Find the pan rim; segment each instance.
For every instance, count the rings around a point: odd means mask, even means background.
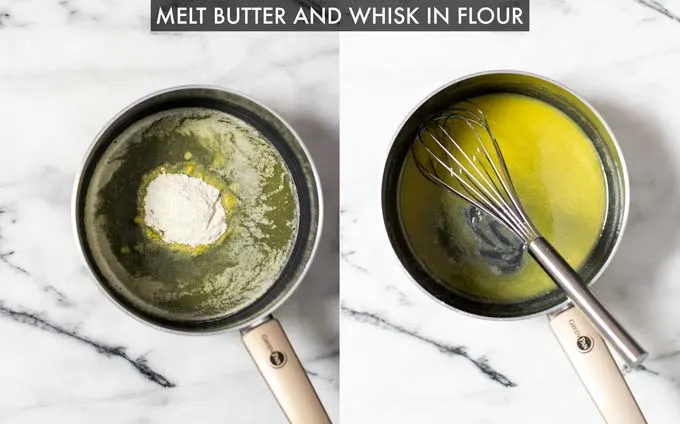
[[[250,328],[266,319],[287,300],[292,296],[304,279],[315,258],[322,234],[324,218],[324,211],[323,190],[317,168],[309,151],[301,137],[287,121],[282,118],[280,114],[253,97],[234,90],[211,84],[184,84],[156,90],[132,102],[122,109],[110,119],[106,123],[97,133],[85,153],[75,178],[71,199],[71,218],[72,228],[80,253],[80,257],[95,281],[98,288],[109,300],[129,316],[146,325],[170,333],[186,335],[210,335],[219,333],[240,331]],[[102,281],[87,258],[86,246],[88,245],[84,232],[79,231],[80,223],[78,208],[78,204],[87,187],[83,182],[84,175],[91,167],[96,165],[97,161],[93,160],[94,151],[102,144],[102,137],[112,125],[139,105],[158,96],[184,90],[204,90],[223,93],[241,98],[261,108],[272,115],[292,136],[308,162],[315,186],[316,204],[318,211],[316,222],[312,229],[316,231],[307,260],[299,270],[298,277],[285,288],[280,296],[267,307],[250,317],[235,325],[229,325],[222,327],[206,327],[202,325],[205,321],[197,321],[197,326],[193,329],[168,327],[145,318],[122,304],[106,290],[105,285],[111,284],[106,281]]]
[[[563,84],[548,77],[527,71],[507,69],[494,69],[466,74],[441,85],[424,97],[416,106],[412,108],[398,126],[392,137],[392,141],[389,145],[385,157],[384,164],[390,158],[398,138],[405,125],[421,107],[441,92],[464,81],[480,77],[498,75],[515,75],[533,78],[550,84],[572,96],[593,114],[611,140],[613,148],[619,160],[618,166],[620,171],[622,183],[623,201],[618,233],[606,258],[587,284],[590,287],[599,279],[611,262],[621,244],[628,221],[630,205],[630,183],[628,170],[622,150],[614,132],[604,118],[594,106],[578,93]],[[516,321],[544,315],[550,315],[569,307],[570,303],[569,299],[565,299],[557,304],[539,311],[511,316],[502,316],[484,315],[461,309],[448,303],[436,296],[424,287],[411,273],[403,261],[396,252],[398,243],[390,233],[386,208],[386,186],[388,175],[388,167],[384,166],[381,184],[381,203],[383,223],[395,257],[401,268],[412,282],[429,297],[447,308],[463,315],[493,321]]]

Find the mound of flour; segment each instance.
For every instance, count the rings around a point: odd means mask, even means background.
[[[187,245],[194,247],[215,242],[223,235],[227,228],[225,211],[221,201],[220,190],[200,179],[183,174],[169,173],[161,173],[149,183],[144,200],[145,224],[157,232],[165,242]]]

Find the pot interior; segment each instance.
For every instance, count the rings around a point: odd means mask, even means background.
[[[403,195],[411,189],[414,194],[414,203],[425,202],[424,191],[439,191],[441,196],[453,196],[428,181],[416,171],[411,149],[418,125],[427,117],[443,110],[461,101],[492,94],[517,94],[537,99],[556,108],[577,124],[590,141],[601,166],[604,182],[605,209],[601,229],[595,243],[578,271],[587,283],[592,283],[603,269],[615,249],[625,223],[627,203],[627,179],[622,158],[613,136],[597,114],[586,104],[567,89],[537,76],[507,72],[479,74],[456,82],[435,93],[415,110],[399,130],[389,154],[384,171],[382,201],[384,219],[389,238],[396,253],[405,268],[418,284],[438,300],[456,309],[478,316],[494,318],[518,318],[547,311],[567,301],[565,295],[556,287],[528,297],[509,299],[492,298],[461,289],[469,282],[458,277],[452,281],[445,281],[441,273],[434,269],[421,250],[414,247],[420,244],[413,238],[416,233],[405,217]],[[430,218],[425,207],[420,206],[423,221]],[[457,233],[448,235],[455,238],[463,235]]]
[[[198,87],[189,87],[162,92],[133,105],[113,121],[100,135],[87,158],[77,189],[75,207],[77,234],[88,264],[100,284],[115,302],[134,315],[154,325],[177,331],[208,332],[241,327],[274,309],[298,283],[313,253],[320,217],[318,189],[312,164],[294,133],[270,111],[253,101],[225,91]],[[218,241],[195,248],[183,244],[169,243],[148,228],[144,219],[144,191],[155,176],[174,173],[199,178],[219,189],[225,212],[226,229]]]

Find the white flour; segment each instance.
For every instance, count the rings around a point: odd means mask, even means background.
[[[171,243],[178,243],[194,247],[212,243],[219,239],[226,230],[225,210],[221,202],[220,191],[215,187],[198,178],[188,176],[183,174],[161,173],[148,185],[144,199],[145,214],[144,219],[146,225],[156,231],[164,241]]]

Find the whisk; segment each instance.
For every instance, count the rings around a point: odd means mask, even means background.
[[[521,240],[530,254],[584,314],[592,324],[632,368],[639,365],[647,355],[641,347],[621,326],[589,289],[579,275],[541,235],[529,218],[520,201],[513,184],[500,148],[482,110],[475,104],[468,101],[460,107],[451,108],[431,116],[420,125],[412,151],[417,167],[426,178],[465,200],[498,221]],[[460,135],[465,131],[469,131],[468,144],[462,145]]]

